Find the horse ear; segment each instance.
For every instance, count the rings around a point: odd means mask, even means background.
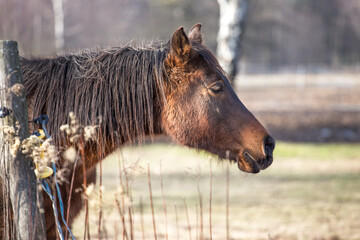
[[[177,29],[172,36],[170,44],[171,44],[171,54],[176,57],[182,60],[187,60],[190,54],[191,49],[191,45],[188,38],[185,33],[183,27],[181,27]]]
[[[190,30],[188,35],[190,40],[199,44],[202,44],[202,40],[201,27],[202,26],[201,23],[198,23],[194,25]]]

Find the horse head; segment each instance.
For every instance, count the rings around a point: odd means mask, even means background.
[[[169,41],[169,52],[164,63],[168,80],[165,86],[166,101],[161,113],[161,125],[163,132],[179,143],[193,148],[202,149],[219,156],[236,162],[240,170],[245,172],[256,173],[270,166],[273,160],[274,140],[267,131],[237,97],[225,73],[214,56],[208,48],[202,44],[201,24],[197,24],[191,28],[187,36],[182,26],[176,30]]]

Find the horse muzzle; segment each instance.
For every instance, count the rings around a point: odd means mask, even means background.
[[[265,169],[271,165],[273,161],[273,153],[275,146],[275,140],[270,136],[268,136],[264,138],[263,145],[263,152],[262,157],[258,158],[253,157],[250,151],[245,151],[239,156],[237,160],[238,168],[243,171],[246,172],[253,173],[257,173]]]

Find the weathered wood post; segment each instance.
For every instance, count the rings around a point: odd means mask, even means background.
[[[45,231],[43,214],[41,214],[38,205],[38,194],[36,181],[36,177],[32,168],[32,161],[22,153],[20,149],[16,151],[16,145],[29,136],[28,113],[22,76],[17,45],[16,41],[0,41],[0,104],[1,108],[5,107],[12,110],[11,114],[6,117],[0,119],[0,127],[14,127],[17,133],[12,143],[7,140],[3,133],[0,132],[0,177],[3,185],[2,189],[5,193],[0,196],[1,205],[7,205],[3,209],[3,215],[10,216],[3,222],[5,229],[0,230],[4,234],[0,238],[17,239],[45,239]],[[6,221],[11,221],[11,214],[13,218],[13,223],[6,223]],[[8,213],[12,207],[12,214]]]

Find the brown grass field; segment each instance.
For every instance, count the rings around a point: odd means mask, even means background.
[[[360,145],[317,145],[279,143],[275,156],[275,161],[269,169],[257,175],[246,174],[239,171],[235,165],[230,165],[230,179],[229,226],[231,239],[360,239]],[[115,203],[115,195],[120,185],[118,165],[125,158],[128,166],[136,166],[135,172],[130,171],[130,181],[132,200],[125,199],[126,204],[132,204],[134,212],[135,239],[142,239],[139,202],[143,198],[145,230],[146,239],[154,239],[147,176],[146,172],[147,162],[150,162],[152,187],[158,239],[165,239],[165,219],[161,195],[160,174],[161,163],[165,200],[166,204],[169,239],[189,239],[189,231],[183,202],[185,198],[189,210],[192,239],[199,239],[200,232],[199,203],[197,188],[196,172],[201,172],[199,182],[203,204],[204,239],[209,239],[210,161],[213,167],[212,208],[212,239],[226,239],[226,163],[221,163],[204,153],[177,146],[165,144],[157,144],[138,147],[125,147],[120,154],[115,154],[103,162],[103,179],[104,183],[103,202],[104,219],[102,234],[103,239],[122,239],[122,222]],[[90,199],[91,235],[97,238],[99,202],[99,191],[96,187]],[[80,215],[74,229],[77,236],[82,236],[84,220]],[[175,204],[178,212],[178,229],[176,223]],[[131,164],[139,160],[138,166]]]
[[[153,224],[150,202],[147,169],[149,163],[157,235],[157,239],[165,239],[168,231],[168,239],[191,239],[206,239],[302,239],[311,240],[360,239],[360,170],[359,119],[360,87],[357,74],[315,77],[306,77],[294,84],[288,84],[287,79],[299,77],[291,75],[273,76],[249,76],[238,87],[239,96],[248,107],[274,134],[278,141],[276,146],[274,163],[266,170],[256,175],[246,174],[240,171],[231,163],[229,175],[226,174],[228,164],[205,153],[161,141],[141,146],[126,146],[103,161],[102,172],[103,184],[102,201],[99,201],[99,185],[96,186],[90,196],[90,231],[92,239],[123,239],[123,224],[115,199],[119,199],[125,220],[127,234],[130,239],[131,225],[133,229],[133,239],[154,239]],[[84,214],[81,214],[72,228],[79,239],[83,238],[84,228]],[[227,176],[229,180],[229,213],[227,219],[226,210]],[[119,175],[120,164],[127,169],[127,183],[124,173],[121,183]],[[102,221],[100,235],[98,233],[100,205],[102,208]],[[209,220],[210,190],[212,190],[211,205],[211,225]],[[184,200],[187,206],[189,217],[188,224]],[[264,88],[264,80],[273,82]],[[131,210],[132,224],[130,224],[128,208]],[[130,191],[121,192],[121,184],[125,190],[129,186]],[[163,199],[166,207],[167,221],[165,219]],[[162,178],[164,198],[162,198],[161,179]],[[202,204],[200,204],[198,186],[200,190]],[[209,187],[212,174],[212,188]],[[227,237],[227,220],[229,232]],[[210,236],[210,225],[213,232]]]

